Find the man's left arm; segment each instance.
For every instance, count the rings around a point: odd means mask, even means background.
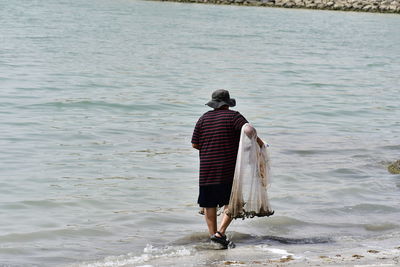
[[[192,143],[192,147],[198,150],[199,150],[200,146],[197,144]]]
[[[263,139],[260,139],[257,135],[257,142],[260,147],[262,147],[264,144],[265,143],[261,140]]]

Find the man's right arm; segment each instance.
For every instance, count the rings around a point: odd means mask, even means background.
[[[194,129],[191,141],[192,145],[192,147],[198,150],[200,149],[200,144],[199,146],[201,133],[202,118],[204,117],[200,117],[200,118],[197,122]]]

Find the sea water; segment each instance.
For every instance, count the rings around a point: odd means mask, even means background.
[[[346,252],[368,257],[367,250],[374,249],[382,257],[398,256],[400,232],[400,176],[387,173],[386,165],[400,158],[400,45],[400,15],[168,3],[127,0],[24,0],[0,1],[0,266],[96,266],[179,265],[255,264],[285,257],[300,261],[323,255],[332,256]],[[209,108],[205,105],[214,89],[227,88],[238,102],[236,107],[256,128],[260,137],[270,144],[273,177],[269,195],[275,213],[272,217],[233,221],[228,233],[238,248],[225,251],[214,250],[207,241],[205,219],[197,213],[198,175],[198,154],[189,143],[195,122]]]

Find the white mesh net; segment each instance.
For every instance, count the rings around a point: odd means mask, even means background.
[[[257,134],[255,129],[250,124],[246,123],[242,128],[236,164],[234,177],[229,205],[225,211],[230,217],[237,218],[252,218],[256,216],[260,217],[272,215],[274,213],[271,209],[269,204],[267,190],[270,185],[270,162],[266,146],[264,144],[261,148],[257,142]]]

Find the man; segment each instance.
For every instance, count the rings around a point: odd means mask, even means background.
[[[220,226],[217,229],[217,207],[227,206],[229,202],[234,174],[241,130],[242,126],[248,122],[240,113],[229,109],[229,107],[234,107],[236,103],[235,99],[231,98],[227,90],[220,89],[212,92],[212,100],[207,103],[213,110],[207,112],[200,117],[196,124],[192,138],[192,147],[199,150],[200,161],[199,190],[198,205],[204,209],[205,219],[213,242],[221,244],[226,249],[230,241],[226,238],[225,231],[233,219],[224,213]],[[263,143],[257,136],[257,141],[261,146]]]

